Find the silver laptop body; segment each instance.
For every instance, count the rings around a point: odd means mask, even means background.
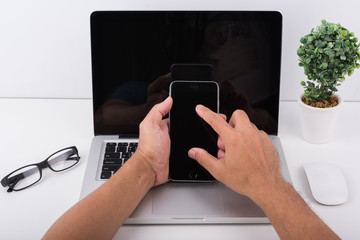
[[[220,112],[230,115],[236,108],[244,109],[256,125],[268,133],[278,152],[283,175],[287,181],[291,183],[289,172],[279,138],[277,134],[279,103],[282,20],[281,14],[276,12],[220,11],[121,11],[111,12],[103,11],[91,14],[91,38],[93,81],[94,123],[95,136],[92,141],[80,197],[82,199],[104,183],[104,158],[109,144],[121,142],[134,143],[138,141],[138,125],[154,104],[163,100],[168,94],[169,80],[166,75],[173,63],[205,63],[214,65],[213,80],[220,82]],[[252,200],[231,190],[216,180],[210,183],[186,183],[170,182],[151,189],[124,224],[229,224],[270,223],[264,213]]]

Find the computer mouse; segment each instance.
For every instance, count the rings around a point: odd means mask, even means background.
[[[331,163],[318,162],[314,163],[309,163],[304,165],[304,169],[310,186],[311,191],[316,201],[322,204],[327,205],[338,205],[343,203],[347,200],[348,194],[348,190],[344,175],[341,170],[337,165]]]

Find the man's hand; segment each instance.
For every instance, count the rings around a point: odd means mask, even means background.
[[[155,179],[154,186],[162,184],[168,181],[169,163],[170,148],[169,127],[169,119],[162,119],[170,110],[172,106],[172,99],[173,98],[169,97],[162,102],[154,106],[141,123],[140,126],[140,133],[138,146],[137,150],[135,154],[139,154],[143,163],[152,170],[155,174]]]
[[[212,156],[202,149],[196,148],[190,149],[188,154],[208,170],[213,176],[238,193],[243,194],[249,197],[261,207],[279,235],[280,239],[340,239],[307,205],[291,185],[285,181],[282,175],[279,161],[276,150],[270,139],[265,132],[259,131],[255,125],[250,122],[245,112],[238,110],[234,112],[228,124],[220,115],[213,112],[204,106],[198,105],[195,111],[219,134],[218,145],[219,149],[218,154],[218,159]]]
[[[255,198],[268,190],[273,190],[279,184],[286,181],[282,176],[277,153],[275,148],[270,139],[266,133],[257,129],[255,125],[250,122],[245,112],[238,110],[234,112],[228,124],[220,115],[201,105],[197,105],[196,111],[200,117],[204,119],[219,135],[218,144],[219,149],[218,158],[213,157],[203,149],[193,148],[189,150],[189,156],[197,161],[203,166],[217,179],[238,193],[246,195],[251,198]]]
[[[172,99],[168,98],[164,101],[154,106],[140,125],[140,135],[138,148],[134,155],[108,180],[100,187],[80,201],[57,220],[48,231],[43,238],[46,239],[112,239],[117,231],[123,223],[131,214],[152,186],[166,182],[168,179],[168,163],[170,144],[168,129],[168,120],[161,120],[169,111],[172,105]]]

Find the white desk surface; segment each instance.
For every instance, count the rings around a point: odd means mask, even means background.
[[[0,179],[12,171],[27,164],[39,162],[55,151],[68,146],[76,145],[80,151],[81,159],[79,165],[67,172],[55,173],[47,170],[43,171],[43,179],[36,185],[24,191],[7,193],[5,188],[0,189],[0,239],[39,239],[56,219],[69,208],[78,201],[93,131],[92,122],[92,100],[46,99],[0,99]],[[302,139],[298,116],[298,107],[296,102],[280,102],[280,124],[279,133],[294,186],[317,214],[343,239],[360,239],[360,225],[359,221],[360,203],[360,102],[345,102],[344,107],[338,121],[335,137],[332,141],[326,144],[316,145],[308,143]],[[125,226],[120,229],[115,237],[129,240],[136,239],[279,239],[271,224],[263,225],[211,225],[193,226],[189,225],[165,226]],[[349,198],[342,206],[324,206],[317,203],[312,196],[302,167],[304,163],[315,161],[332,162],[339,165],[347,180],[349,191]]]

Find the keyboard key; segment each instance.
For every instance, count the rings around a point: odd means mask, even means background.
[[[102,171],[114,171],[114,172],[118,170],[122,165],[120,164],[105,164],[104,166],[103,164]]]
[[[103,163],[104,165],[109,164],[122,164],[122,159],[104,159]]]
[[[129,152],[135,152],[137,148],[136,146],[129,146],[128,151]]]
[[[138,146],[138,143],[136,142],[132,142],[131,141],[130,146]]]
[[[106,153],[114,153],[115,151],[115,146],[107,146],[105,150]]]
[[[112,158],[120,158],[120,153],[105,153],[104,159],[105,157],[105,159]]]
[[[109,142],[105,145],[108,147],[109,146],[114,146],[115,148],[116,144],[115,142]]]
[[[109,171],[103,171],[102,173],[101,171],[101,175],[100,178],[103,179],[109,179],[111,177],[112,173]]]
[[[127,147],[125,146],[118,146],[117,148],[117,152],[127,152]]]
[[[121,157],[124,158],[130,158],[131,157],[131,153],[127,152],[124,153],[123,152]]]
[[[118,146],[128,146],[128,143],[127,143],[121,142],[123,143],[118,143]]]

